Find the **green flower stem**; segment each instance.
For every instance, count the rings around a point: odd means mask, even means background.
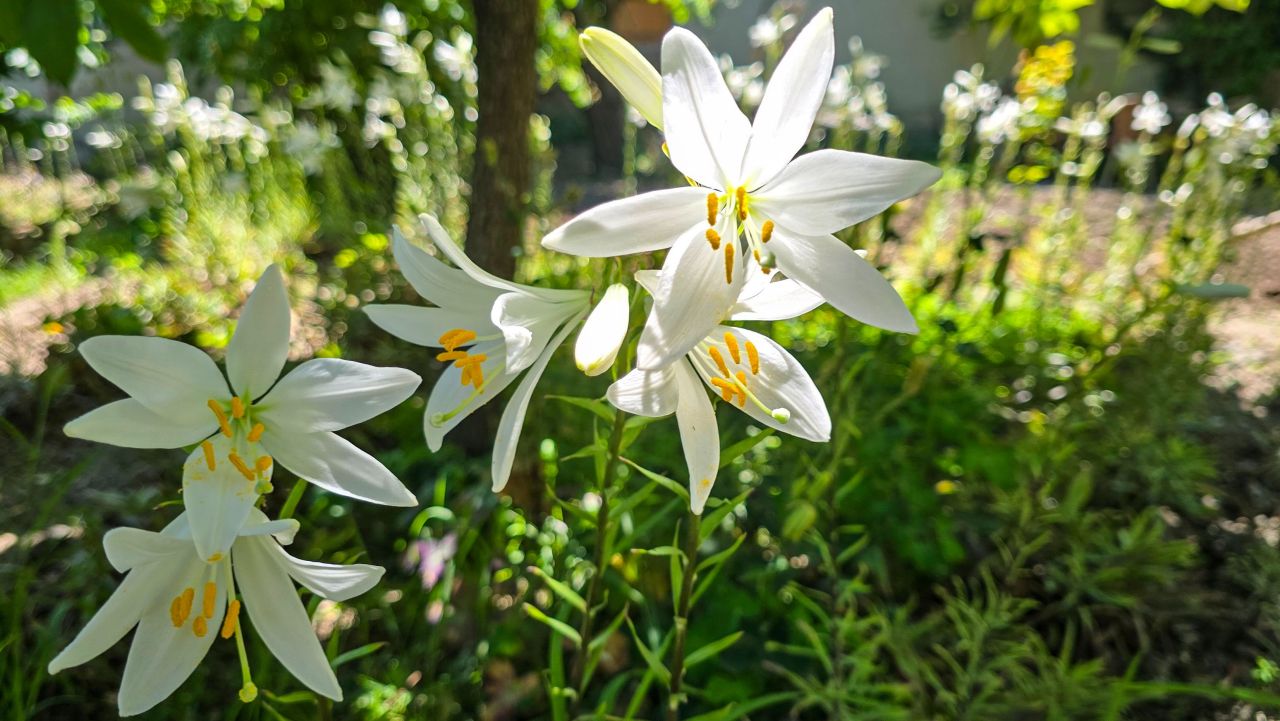
[[[583,644],[575,655],[570,676],[570,686],[578,691],[574,701],[575,707],[585,691],[582,687],[592,634],[596,609],[602,590],[604,571],[611,555],[609,551],[610,493],[616,478],[617,467],[620,462],[621,446],[625,429],[627,414],[621,410],[616,410],[609,442],[608,459],[599,489],[600,505],[596,519],[596,538],[594,560],[594,569],[585,598],[585,609],[579,632]]]
[[[671,721],[678,721],[681,702],[682,679],[684,670],[685,651],[690,603],[694,586],[697,552],[700,539],[700,516],[690,512],[684,555],[683,583],[677,602],[677,608],[674,620],[675,637],[666,720]]]
[[[288,519],[292,517],[306,490],[307,482],[300,477],[295,483],[279,514],[278,519]]]

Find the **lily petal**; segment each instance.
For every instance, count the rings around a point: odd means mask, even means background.
[[[761,187],[779,173],[804,145],[807,140],[831,77],[834,58],[834,40],[831,8],[822,8],[795,39],[772,74],[754,118],[750,141],[746,150],[743,171],[744,182],[751,188]]]
[[[575,344],[575,362],[579,369],[589,376],[596,376],[608,370],[614,363],[627,334],[630,311],[629,292],[625,284],[615,283],[606,290],[601,300],[591,312],[582,326]]]
[[[271,547],[276,543],[265,537],[250,537],[238,541],[233,550],[233,566],[247,612],[255,630],[275,657],[300,681],[313,691],[335,700],[342,700],[342,691],[314,632],[309,618],[290,580],[284,563]]]
[[[708,49],[694,34],[677,26],[666,34],[662,48],[664,134],[672,162],[681,172],[703,186],[724,190],[737,179],[751,131],[750,122],[741,111],[725,83],[718,65]]]
[[[263,274],[245,303],[226,353],[227,374],[233,388],[239,396],[249,399],[256,399],[268,391],[279,376],[288,355],[291,322],[289,301],[280,270],[274,263]]]
[[[483,312],[463,312],[441,308],[428,308],[398,304],[375,304],[362,307],[374,324],[385,331],[408,342],[428,347],[443,347],[438,338],[449,331],[457,329],[471,330],[479,335],[486,335],[497,330],[492,329],[488,314]],[[482,307],[488,308],[494,300],[489,298]]]
[[[269,426],[276,425],[297,432],[335,431],[361,423],[397,406],[411,396],[422,380],[416,373],[400,368],[383,368],[340,359],[322,358],[304,362],[280,380],[269,394],[255,408],[260,407],[262,420]]]
[[[649,417],[663,417],[676,411],[678,400],[678,389],[675,375],[679,364],[671,364],[662,369],[651,371],[635,369],[625,375],[610,386],[606,394],[607,399],[617,408],[634,415]]]
[[[710,191],[700,187],[680,187],[649,192],[600,204],[576,216],[544,237],[542,241],[543,247],[568,254],[589,257],[609,257],[654,251],[670,247],[676,238],[707,215],[706,198]]]
[[[421,214],[419,218],[433,242],[454,264],[476,282],[503,292],[513,292],[537,295],[548,300],[558,301],[579,300],[587,295],[584,291],[565,289],[555,289],[537,288],[522,285],[497,277],[482,269],[464,253],[460,245],[451,238],[433,215]]]
[[[730,311],[729,319],[737,321],[773,321],[791,319],[804,314],[818,307],[824,303],[822,296],[806,286],[791,279],[781,279],[767,283],[755,293],[751,295],[744,294]]]
[[[762,424],[789,434],[812,441],[824,442],[830,439],[831,420],[820,392],[802,365],[789,353],[769,337],[746,329],[721,326],[714,337],[707,338],[707,342],[718,349],[722,358],[730,359],[734,357],[723,336],[733,334],[737,346],[744,350],[749,342],[758,360],[758,368],[753,369],[744,351],[739,356],[743,362],[733,364],[745,376],[747,388],[765,406],[775,413],[764,410],[748,399],[740,409]],[[699,374],[708,386],[716,390],[706,371],[710,364],[699,365]],[[787,419],[779,421],[779,415]]]
[[[677,363],[675,372],[678,397],[676,416],[689,475],[691,510],[694,514],[701,514],[716,479],[719,463],[719,437],[714,409],[696,374],[687,361],[682,360]]]
[[[402,274],[418,294],[428,301],[442,307],[455,308],[467,310],[490,306],[499,293],[494,288],[477,283],[462,270],[450,267],[424,250],[410,243],[398,229],[393,228],[393,253]]]
[[[418,502],[415,496],[384,466],[371,456],[344,439],[330,432],[302,433],[276,428],[269,428],[262,438],[262,444],[275,460],[300,477],[331,492],[364,501],[391,506],[416,506]]]
[[[65,669],[80,665],[100,655],[124,637],[138,622],[143,612],[155,605],[163,593],[157,584],[162,584],[178,567],[175,562],[139,568],[126,576],[120,585],[77,635],[48,665],[48,673],[55,674]]]
[[[487,355],[487,360],[480,364],[485,379],[480,392],[470,385],[463,385],[461,381],[462,370],[456,366],[449,366],[439,377],[429,396],[424,417],[424,434],[430,450],[438,451],[442,445],[444,436],[466,418],[506,388],[520,374],[505,371],[505,354],[502,341],[481,343],[472,347],[471,353]]]
[[[335,601],[344,601],[359,595],[374,587],[384,574],[386,569],[375,565],[361,564],[338,565],[302,560],[291,556],[278,545],[270,544],[271,550],[277,557],[290,577],[320,597]]]
[[[898,201],[915,195],[932,185],[941,177],[941,171],[927,163],[831,149],[825,149],[802,155],[789,163],[766,187],[752,195],[752,214],[773,220],[779,229],[785,228],[799,234],[814,235],[832,233],[877,215]]]
[[[207,411],[190,421],[179,421],[157,414],[135,399],[125,399],[105,405],[73,420],[65,426],[64,431],[68,436],[128,448],[180,448],[199,441],[214,432],[218,427],[215,417]],[[191,398],[191,403],[196,404],[196,400]]]
[[[812,289],[838,310],[859,321],[884,329],[907,333],[917,333],[919,328],[896,290],[874,267],[841,241],[830,235],[805,236],[788,233],[780,235],[776,232],[777,241],[774,250],[779,269],[787,275]]]
[[[207,422],[207,417],[212,417],[206,404],[209,399],[226,399],[231,395],[223,376],[209,356],[199,349],[173,340],[151,337],[121,336],[98,336],[85,341],[79,345],[80,353],[94,370],[154,413],[184,426]]]
[[[740,294],[744,276],[741,255],[735,250],[731,259],[731,278],[726,278],[725,249],[713,250],[699,228],[695,227],[678,240],[664,262],[653,306],[640,339],[637,354],[637,367],[648,370],[660,368],[673,362],[697,345],[726,316]]]
[[[648,122],[658,129],[662,129],[662,80],[660,74],[636,48],[619,35],[600,27],[588,27],[579,35],[579,42],[584,55]]]
[[[528,368],[541,354],[551,336],[567,317],[566,312],[576,310],[570,304],[549,302],[524,293],[511,292],[500,295],[491,309],[491,322],[500,329],[504,337],[505,360],[507,372],[516,373]]]
[[[127,572],[137,566],[156,562],[191,549],[190,543],[163,534],[130,527],[123,527],[110,530],[103,537],[104,550],[108,561],[118,572]]]
[[[582,313],[564,326],[546,346],[541,355],[529,369],[509,401],[499,422],[491,465],[492,484],[495,492],[501,491],[508,481],[524,420],[533,391],[545,370],[552,355],[582,318]]]
[[[259,472],[253,467],[255,459],[243,442],[237,443],[218,434],[209,440],[213,469],[204,449],[199,447],[192,451],[183,467],[183,502],[186,509],[192,539],[199,557],[206,560],[226,555],[260,495],[257,488],[258,480],[269,482],[274,469],[274,464]],[[253,472],[254,478],[248,479],[232,459],[232,453],[240,460],[241,465]]]
[[[164,605],[185,588],[201,589],[207,579],[205,575],[207,566],[194,557],[193,552],[185,559],[172,580],[160,587],[165,591],[154,596],[142,612],[127,658],[118,698],[118,709],[121,716],[131,716],[145,712],[168,697],[187,679],[207,653],[218,633],[225,611],[225,584],[217,583],[213,616],[206,619],[208,632],[201,637],[194,634],[191,623],[175,628]]]

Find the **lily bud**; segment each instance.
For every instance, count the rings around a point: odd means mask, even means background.
[[[591,312],[579,333],[575,346],[575,360],[579,369],[589,376],[599,375],[609,368],[613,363],[626,335],[629,315],[629,295],[627,287],[622,284],[613,284],[606,291],[601,300]]]
[[[634,46],[617,34],[599,27],[589,27],[580,34],[580,45],[584,54],[591,62],[621,93],[628,102],[654,127],[662,130],[662,81],[659,73]]]

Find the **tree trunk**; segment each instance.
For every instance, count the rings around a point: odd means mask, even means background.
[[[535,62],[539,0],[473,0],[476,29],[477,105],[476,150],[471,182],[470,215],[466,239],[467,253],[481,266],[500,277],[511,278],[514,274],[516,253],[521,246],[528,206],[531,171],[529,120],[534,110],[537,84]]]

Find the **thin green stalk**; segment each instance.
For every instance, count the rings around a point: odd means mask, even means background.
[[[670,685],[666,721],[678,721],[681,697],[690,604],[694,585],[697,553],[700,537],[700,516],[691,512],[684,552],[684,564],[682,588],[677,603],[677,609],[674,621],[675,633],[675,643],[671,668]]]
[[[295,483],[286,501],[279,514],[278,518],[282,520],[287,519],[292,517],[305,492],[307,483],[304,479],[299,478]]]
[[[621,446],[624,434],[627,414],[621,410],[616,410],[609,442],[608,458],[598,492],[601,500],[596,519],[596,539],[594,559],[594,572],[589,583],[585,603],[585,609],[579,632],[582,644],[575,655],[570,676],[570,685],[578,692],[574,702],[575,709],[585,690],[582,686],[584,680],[586,663],[592,638],[595,613],[602,591],[604,570],[610,556],[609,549],[610,494],[616,477],[617,467],[620,462]]]

